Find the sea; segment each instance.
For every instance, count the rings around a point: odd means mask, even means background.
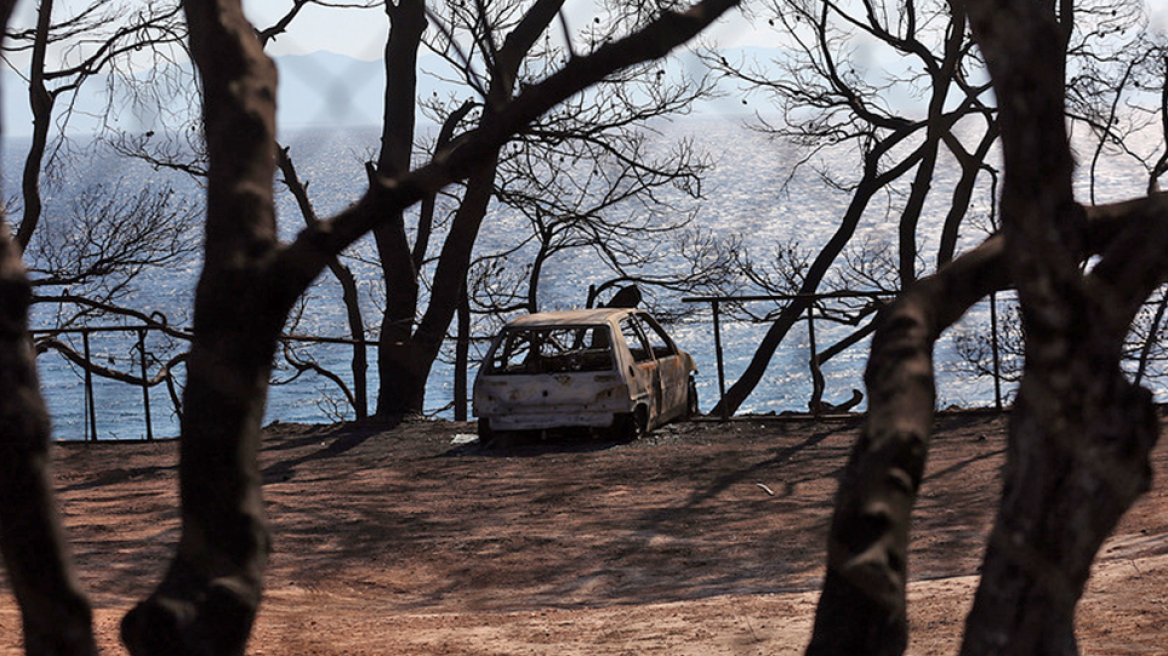
[[[655,220],[683,223],[749,259],[760,273],[777,278],[776,253],[796,253],[796,261],[808,262],[832,236],[851,198],[847,186],[828,181],[855,181],[861,164],[855,152],[825,151],[809,161],[806,149],[771,139],[751,128],[749,116],[687,117],[654,125],[650,151],[665,156],[682,141],[691,143],[709,162],[698,199],[671,188],[657,192],[668,205]],[[165,438],[178,435],[175,396],[181,392],[182,366],[174,390],[160,384],[148,389],[97,376],[90,376],[51,349],[37,358],[42,389],[53,418],[56,440]],[[696,358],[701,409],[708,412],[747,366],[782,301],[722,303],[717,337],[711,303],[692,300],[712,292],[644,287],[647,304],[665,318],[673,339]],[[198,179],[116,155],[94,143],[79,142],[59,154],[45,189],[45,222],[77,245],[86,241],[72,221],[98,206],[86,201],[99,188],[124,197],[145,186],[174,190],[174,201],[198,210],[204,193]],[[375,157],[379,134],[375,127],[338,129],[302,128],[281,133],[319,216],[331,216],[359,198],[365,187],[364,163]],[[761,383],[737,411],[741,416],[806,411],[813,390],[809,366],[813,338],[819,352],[851,334],[856,327],[818,318],[812,335],[801,320],[782,342]],[[1009,402],[1015,386],[1008,381],[996,388],[992,377],[979,373],[959,355],[957,344],[991,334],[989,300],[975,306],[936,346],[938,407],[974,408]],[[355,417],[336,383],[310,370],[298,371],[281,356],[274,373],[265,422],[329,423]],[[181,329],[190,326],[193,291],[201,264],[196,250],[167,268],[146,270],[121,292],[119,302]],[[537,297],[541,311],[583,307],[589,288],[615,276],[593,249],[582,247],[560,252],[544,264]],[[143,344],[149,376],[184,349],[184,342],[157,333],[129,330],[92,333],[87,340],[90,357],[101,366],[141,375]],[[526,275],[531,262],[530,221],[519,212],[493,206],[484,222],[475,257],[515,251],[498,262],[500,286]],[[304,298],[287,327],[289,334],[349,338],[338,284],[325,272]],[[871,260],[895,259],[896,214],[904,199],[902,189],[874,199],[852,243],[864,245]],[[948,195],[959,174],[955,163],[942,159],[918,235],[921,272],[932,270]],[[840,403],[862,388],[862,376],[870,342],[867,338],[823,364],[825,402]],[[1136,163],[1116,154],[1103,159],[1093,178],[1096,203],[1141,196],[1147,177]],[[375,331],[385,293],[366,239],[345,255],[357,278],[367,327]],[[648,261],[629,272],[659,279],[684,270],[692,264],[671,239],[650,234],[632,238]],[[431,417],[454,418],[454,370],[450,348],[433,370],[427,389],[426,411]],[[294,343],[296,358],[315,362],[351,385],[351,345]],[[958,251],[977,245],[993,227],[992,198],[985,190],[973,199]],[[4,143],[4,185],[8,198],[19,198],[19,173],[27,142],[11,138]],[[294,199],[277,180],[278,217],[282,238],[290,240],[304,224]],[[503,318],[475,316],[470,380],[493,332]],[[36,304],[31,319],[33,329],[52,328],[64,312],[56,302]],[[745,277],[736,277],[719,290],[736,296],[767,293]],[[997,317],[1007,323],[1013,298],[1006,292],[996,297]],[[372,406],[377,391],[376,350],[371,348],[368,378]],[[92,320],[90,326],[133,327],[138,321],[106,317]],[[40,295],[85,294],[86,288],[40,287]],[[83,353],[86,339],[68,332],[58,338]],[[1077,193],[1086,200],[1093,191],[1087,174],[1080,172]],[[185,239],[197,246],[200,235],[196,224]],[[9,214],[19,217],[19,202],[9,203]],[[1150,381],[1161,400],[1167,391]],[[439,208],[448,210],[454,202],[446,197]],[[721,368],[714,343],[722,344]]]

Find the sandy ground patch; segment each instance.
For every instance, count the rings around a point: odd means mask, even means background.
[[[678,424],[631,444],[586,441],[485,452],[464,437],[475,432],[470,424],[420,420],[387,431],[365,426],[270,426],[262,454],[266,497],[275,537],[266,597],[248,654],[348,655],[703,655],[799,654],[807,642],[823,568],[823,548],[836,482],[859,424],[856,418],[826,420],[757,418]],[[116,639],[119,618],[158,581],[178,534],[175,442],[59,444],[53,452],[64,515],[85,585],[95,603],[99,636],[105,654],[125,654]],[[910,597],[911,654],[955,654],[997,498],[1005,438],[1002,418],[972,413],[941,418],[914,520]],[[1079,612],[1079,637],[1083,654],[1164,654],[1164,627],[1168,625],[1168,497],[1163,489],[1168,457],[1163,446],[1155,452],[1156,483],[1106,544]],[[20,654],[19,616],[7,588],[0,597],[0,654]]]

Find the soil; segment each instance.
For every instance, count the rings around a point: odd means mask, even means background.
[[[825,419],[762,417],[721,422],[702,420],[668,426],[632,443],[570,440],[484,451],[474,441],[472,424],[417,420],[386,431],[359,425],[313,426],[279,424],[268,427],[261,457],[274,542],[264,602],[248,651],[251,655],[545,655],[566,656],[799,654],[808,640],[824,564],[825,537],[837,481],[860,422],[856,417]],[[116,639],[119,619],[160,577],[178,536],[175,442],[58,443],[53,460],[64,517],[84,585],[92,596],[103,654],[125,654]],[[1005,444],[1003,417],[981,413],[941,416],[914,518],[910,572],[910,654],[956,654],[998,495]],[[1168,616],[1168,446],[1153,454],[1158,484],[1131,511],[1102,550],[1079,610],[1078,633],[1083,654],[1163,654]],[[20,653],[19,615],[6,584],[0,599],[0,654]]]

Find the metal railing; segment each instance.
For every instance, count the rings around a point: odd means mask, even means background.
[[[28,331],[34,340],[69,335],[78,335],[81,339],[81,349],[79,353],[70,351],[59,344],[49,347],[61,353],[65,359],[80,368],[82,372],[84,419],[84,440],[98,441],[98,423],[94,378],[101,377],[141,387],[143,415],[145,424],[145,439],[152,442],[155,438],[153,423],[153,406],[150,388],[162,383],[172,376],[168,367],[151,378],[149,368],[150,361],[160,362],[148,348],[147,339],[150,332],[159,332],[178,339],[190,341],[195,337],[190,329],[177,329],[161,324],[145,324],[122,326],[97,326],[51,329],[35,329]],[[123,333],[135,336],[136,363],[131,363],[131,369],[137,367],[137,375],[120,370],[112,370],[96,365],[90,337],[102,333]],[[360,345],[377,347],[377,341],[301,335],[281,335],[281,342],[349,345],[355,347]],[[172,358],[171,363],[175,362],[181,358]],[[172,398],[177,398],[173,391]]]
[[[815,302],[823,300],[851,299],[856,298],[877,301],[881,299],[894,297],[900,292],[834,292],[821,294],[794,294],[684,297],[681,301],[685,303],[703,303],[711,305],[714,336],[714,341],[719,397],[720,401],[726,398],[726,385],[725,360],[722,343],[721,320],[721,305],[725,303],[776,302],[808,301],[807,307],[802,313],[807,320],[809,343],[809,367],[814,381],[821,381],[820,360],[822,353],[817,350],[815,326]],[[848,340],[849,344],[838,344],[832,349],[842,349],[862,339],[872,331],[859,330]],[[729,412],[725,403],[719,402],[723,421],[729,419]],[[874,324],[869,324],[874,330]]]
[[[80,335],[81,351],[71,356],[62,352],[65,358],[81,369],[84,388],[84,440],[98,441],[98,410],[94,390],[94,377],[101,376],[141,387],[146,440],[155,440],[153,421],[154,411],[150,388],[163,382],[172,374],[168,371],[150,376],[150,361],[161,362],[153,357],[148,344],[148,337],[151,332],[160,332],[176,339],[190,341],[194,334],[188,329],[176,329],[161,323],[148,323],[143,325],[82,327],[57,329],[38,329],[30,331],[34,338],[53,338],[66,335]],[[703,303],[711,306],[719,399],[725,398],[727,386],[726,362],[723,344],[723,306],[730,303],[777,302],[808,301],[807,307],[797,321],[806,321],[808,334],[808,361],[813,381],[822,381],[821,363],[862,340],[875,329],[872,320],[838,343],[822,351],[817,343],[816,321],[827,319],[817,316],[816,302],[826,300],[851,299],[869,299],[876,301],[895,297],[893,292],[838,292],[822,294],[717,296],[686,297],[681,300],[686,303]],[[100,333],[126,333],[136,337],[135,357],[128,368],[137,370],[137,375],[120,371],[118,376],[110,376],[108,370],[96,365],[89,336]],[[377,347],[378,341],[290,334],[280,337],[283,342],[309,343]],[[997,315],[991,298],[991,320],[995,405],[1000,410],[1003,406],[997,349]],[[172,380],[168,380],[173,407],[181,413]],[[365,386],[365,380],[354,373],[353,385]],[[725,404],[721,404],[725,420]]]

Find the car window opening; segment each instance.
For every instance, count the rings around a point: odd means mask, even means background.
[[[611,371],[614,367],[610,338],[607,326],[588,326],[584,327],[558,327],[508,330],[504,335],[502,342],[489,362],[487,369],[490,374],[527,374],[570,373]]]

